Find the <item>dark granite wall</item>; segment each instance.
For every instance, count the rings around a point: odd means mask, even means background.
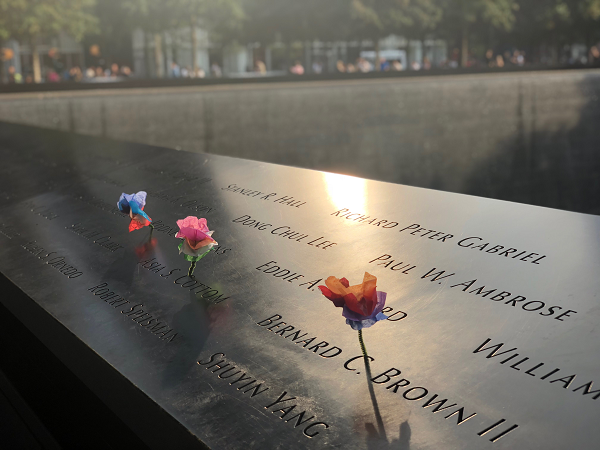
[[[182,149],[197,152],[208,152],[355,175],[367,178],[591,213],[600,214],[600,70],[582,70],[370,80],[309,82],[19,94],[0,95],[0,120],[34,125]]]

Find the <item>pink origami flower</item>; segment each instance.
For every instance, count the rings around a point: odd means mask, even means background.
[[[180,229],[175,238],[182,238],[183,240],[179,247],[180,253],[184,253],[189,261],[193,261],[199,259],[211,250],[214,246],[219,244],[210,236],[214,233],[208,229],[207,223],[206,219],[193,216],[189,216],[184,219],[176,221]]]

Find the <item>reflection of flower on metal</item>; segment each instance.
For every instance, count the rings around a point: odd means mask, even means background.
[[[147,194],[144,190],[133,194],[122,193],[117,205],[120,211],[131,216],[131,220],[129,227],[129,232],[148,226],[152,228],[151,224],[152,220],[143,210],[145,206]]]
[[[184,219],[176,221],[180,229],[175,237],[183,240],[179,245],[179,254],[183,253],[186,260],[191,261],[191,266],[187,275],[192,276],[196,262],[206,255],[218,243],[211,237],[214,232],[209,230],[206,219],[193,216],[189,216]]]
[[[384,292],[376,290],[377,277],[365,272],[363,283],[349,287],[349,281],[345,278],[339,279],[332,276],[328,277],[325,283],[327,286],[318,286],[322,294],[333,302],[336,307],[343,307],[342,315],[346,318],[346,323],[356,330],[370,327],[379,321],[388,318],[380,311],[384,308],[387,294]]]
[[[144,256],[149,252],[156,246],[157,242],[157,238],[150,238],[149,240],[142,244],[136,247],[135,248],[134,250],[138,258],[142,258]]]

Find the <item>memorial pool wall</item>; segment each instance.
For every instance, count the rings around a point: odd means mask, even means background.
[[[0,120],[199,152],[205,152],[348,174],[373,179],[589,213],[600,214],[600,69],[497,74],[435,76],[391,79],[319,81],[156,88],[141,88],[6,94],[0,95]]]

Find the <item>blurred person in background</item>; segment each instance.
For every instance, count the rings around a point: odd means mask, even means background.
[[[391,64],[391,70],[394,71],[402,71],[403,69],[402,63],[398,60],[394,60]]]
[[[124,66],[121,67],[121,75],[125,77],[130,77],[133,75],[131,70],[130,67],[124,65]]]
[[[48,82],[55,83],[59,82],[60,80],[61,79],[59,74],[53,69],[51,69],[48,73],[46,78]]]
[[[222,71],[219,65],[215,62],[213,62],[210,69],[211,73],[211,76],[218,78],[222,77]],[[265,71],[266,73],[266,69],[265,67]]]
[[[486,60],[486,63],[488,67],[494,67],[495,63],[494,60],[494,53],[492,49],[488,49],[486,52],[485,56]]]
[[[590,47],[592,48],[589,49],[588,61],[591,65],[600,60],[600,43]]]
[[[468,55],[466,67],[474,67],[477,65],[477,61],[475,55],[471,52],[470,51]]]
[[[83,79],[83,75],[80,68],[76,66],[69,69],[68,74],[68,80],[70,81],[79,82]]]
[[[371,63],[364,58],[360,57],[359,57],[356,62],[356,66],[359,72],[365,73],[369,72],[373,70],[373,67]]]
[[[319,61],[314,61],[312,65],[312,72],[316,74],[321,74],[323,70],[323,66],[321,62]]]
[[[336,63],[336,71],[339,73],[345,73],[346,71],[346,67],[343,61],[342,60],[338,60]]]
[[[509,60],[511,64],[516,65],[518,64],[518,58],[519,54],[518,50],[514,50],[510,59],[507,59],[508,62]]]
[[[380,60],[380,71],[390,71],[390,64],[385,58],[381,57]]]
[[[171,77],[174,78],[180,78],[181,76],[181,71],[180,67],[176,62],[172,62],[171,65]]]
[[[423,60],[423,69],[426,70],[430,70],[432,66],[432,65],[428,57],[424,57]]]
[[[458,48],[454,48],[452,52],[452,54],[448,61],[447,67],[454,69],[459,67],[459,60],[460,52]]]
[[[262,75],[266,75],[267,71],[265,63],[261,60],[260,59],[256,61],[255,66],[255,72],[256,72]]]
[[[295,75],[303,75],[304,73],[304,68],[300,62],[301,61],[296,61],[294,65],[290,68],[290,73],[294,74]]]
[[[119,76],[119,72],[120,72],[118,64],[114,63],[112,63],[110,69],[110,76],[111,78],[115,78]]]
[[[23,83],[23,78],[21,74],[17,72],[15,67],[11,65],[8,69],[8,82],[11,83],[19,84]]]

